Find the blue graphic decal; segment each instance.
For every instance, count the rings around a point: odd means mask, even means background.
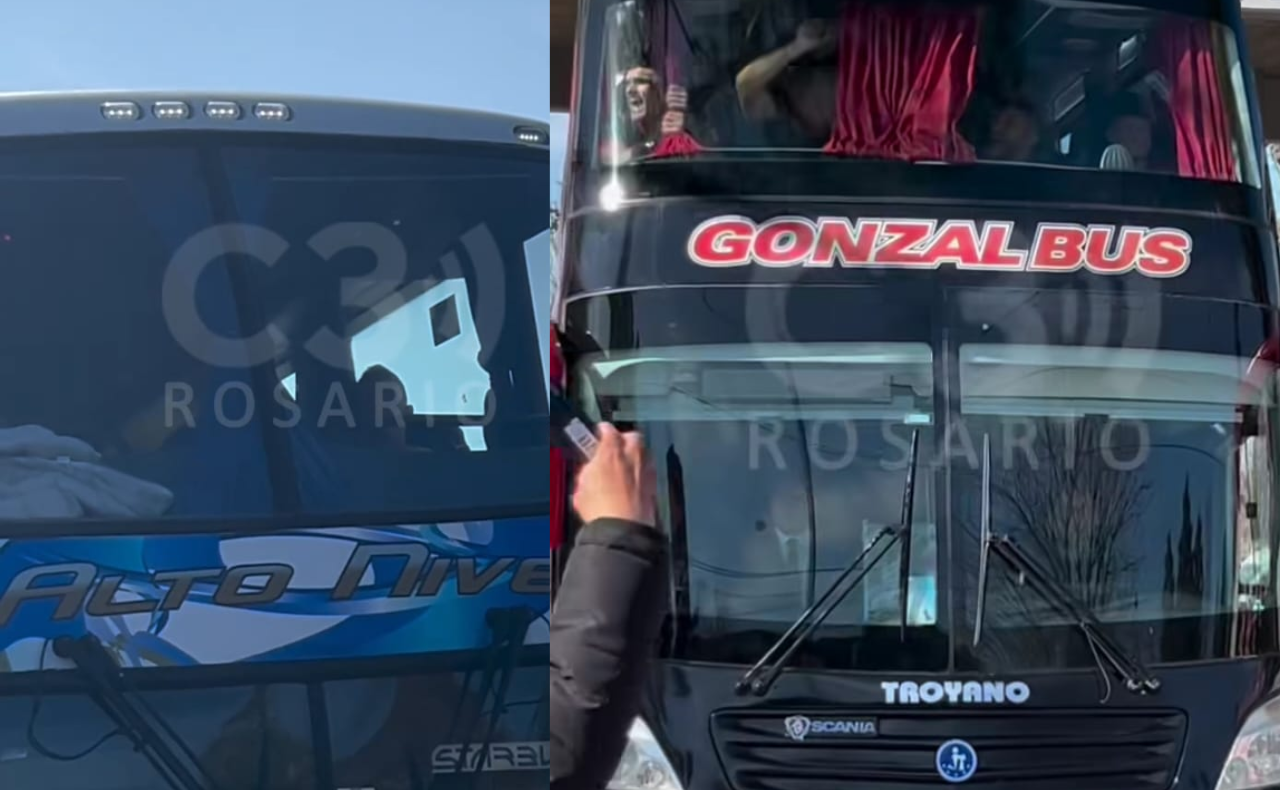
[[[938,749],[935,760],[938,773],[944,780],[954,783],[963,783],[972,778],[976,772],[978,765],[978,760],[975,749],[968,743],[962,740],[952,740],[945,743]]]
[[[0,671],[17,672],[62,667],[46,645],[55,637],[95,634],[125,667],[187,666],[388,656],[489,648],[497,639],[492,611],[515,613],[503,621],[506,637],[527,644],[547,644],[550,578],[549,521],[545,517],[450,524],[298,530],[261,535],[164,535],[0,540]]]

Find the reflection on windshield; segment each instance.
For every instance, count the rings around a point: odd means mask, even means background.
[[[1103,622],[1156,621],[1158,639],[1142,646],[1146,656],[1172,660],[1197,655],[1201,634],[1175,627],[1182,619],[1211,617],[1259,608],[1257,550],[1270,543],[1270,427],[1273,408],[1273,374],[1246,376],[1251,360],[1210,354],[1149,350],[1003,345],[968,345],[960,347],[961,412],[972,435],[990,434],[993,450],[992,525],[1012,537]],[[1027,594],[1011,580],[993,574],[985,608],[989,632],[1061,624],[1067,621],[1046,601]],[[1054,662],[1053,647],[1020,640],[1018,649],[1024,660]],[[974,508],[966,508],[963,528],[975,535]],[[973,475],[961,463],[965,490],[972,492]]]
[[[1258,652],[1260,612],[1274,607],[1270,546],[1274,538],[1275,350],[1264,347],[1255,358],[1203,351],[958,342],[948,408],[934,399],[935,355],[926,343],[813,343],[658,347],[583,356],[573,392],[598,417],[638,426],[648,437],[660,467],[663,517],[687,557],[687,580],[677,573],[677,600],[687,600],[687,651],[699,659],[751,664],[898,512],[911,430],[920,426],[922,447],[909,581],[908,630],[917,639],[944,639],[938,567],[939,532],[950,526],[950,589],[957,624],[971,623],[975,611],[982,439],[992,444],[992,524],[1022,547],[1052,579],[1094,613],[1110,636],[1148,665]],[[1018,585],[1017,574],[992,574],[982,644],[957,660],[974,668],[1093,666],[1091,655],[1062,614]],[[831,615],[797,657],[797,666],[875,668],[884,656],[900,655],[898,569],[892,555]]]
[[[805,149],[843,156],[961,163],[983,161],[1168,173],[1186,177],[1257,182],[1256,168],[1237,161],[1250,147],[1234,34],[1215,22],[1145,9],[1086,2],[1065,6],[1034,0],[1013,3],[850,0],[807,2],[699,4],[682,0],[626,0],[607,14],[607,80],[599,148],[605,166],[723,149]]]
[[[218,790],[314,790],[325,776],[337,787],[537,790],[547,787],[550,755],[544,658],[542,666],[517,667],[502,698],[481,682],[482,670],[321,682],[310,688],[302,683],[142,692],[130,695],[155,709],[191,747]],[[124,737],[113,734],[113,724],[85,695],[0,696],[0,788],[63,790],[173,790]]]
[[[404,512],[537,502],[535,464],[545,464],[545,380],[539,358],[525,255],[526,241],[544,232],[538,163],[525,152],[376,145],[360,141],[279,140],[269,145],[233,147],[216,137],[207,141],[221,168],[202,166],[197,145],[155,147],[147,143],[43,142],[0,156],[6,190],[0,198],[0,349],[10,374],[0,389],[0,520],[214,518],[307,513]],[[241,232],[245,255],[228,254]]]
[[[692,613],[709,632],[753,627],[779,635],[887,525],[899,521],[912,429],[922,427],[921,447],[930,446],[932,411],[932,357],[927,346],[870,344],[793,347],[761,345],[670,348],[635,356],[586,357],[581,365],[591,400],[608,404],[608,420],[642,424],[656,458],[665,461],[658,477],[668,482],[663,501],[667,516],[686,525]],[[907,622],[918,627],[936,622],[936,527],[932,476],[922,470],[918,483]],[[888,555],[824,623],[823,629],[900,625],[897,552]]]

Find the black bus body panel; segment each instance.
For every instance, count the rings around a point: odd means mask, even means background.
[[[990,316],[1047,312],[1067,323],[1048,343],[1126,347],[1122,329],[1090,341],[1072,298],[1131,324],[1143,324],[1143,309],[1155,305],[1162,316],[1141,342],[1153,348],[1211,349],[1233,344],[1239,357],[1252,357],[1276,335],[1277,269],[1274,234],[1264,221],[1260,191],[1237,186],[1204,184],[1156,199],[1149,180],[1128,206],[1088,204],[1086,194],[1039,195],[1035,200],[1025,186],[1005,185],[987,200],[928,197],[923,175],[903,200],[838,195],[808,189],[806,199],[734,198],[728,186],[685,199],[656,181],[632,184],[638,199],[612,212],[591,208],[566,220],[560,328],[569,371],[586,355],[689,344],[854,341],[870,319],[862,308],[880,298],[882,324],[871,341],[913,334],[945,351],[937,362],[941,414],[956,411],[952,343],[987,332]],[[1213,790],[1243,719],[1276,691],[1274,595],[1253,648],[1238,648],[1215,617],[1199,647],[1171,661],[1149,661],[1164,686],[1155,696],[1134,696],[1115,679],[1108,696],[1078,631],[1066,625],[1055,638],[1079,650],[1062,666],[1000,667],[971,650],[973,604],[953,587],[976,557],[976,544],[951,524],[961,503],[940,492],[939,556],[939,613],[942,646],[936,667],[913,660],[913,650],[941,647],[908,632],[905,642],[881,645],[886,657],[898,650],[903,664],[869,671],[789,669],[764,699],[736,695],[733,687],[751,659],[708,659],[685,650],[688,598],[676,568],[675,610],[663,655],[651,678],[644,715],[686,790],[819,790],[852,787],[892,790],[947,785],[935,767],[936,749],[951,738],[965,739],[982,755],[982,769],[964,784],[977,788]],[[1180,232],[1189,240],[1188,257],[1173,275],[1134,262],[1123,274],[1084,264],[1072,270],[1030,266],[1043,225],[1111,233],[1104,251],[1120,256],[1123,233]],[[860,229],[860,220],[928,228],[914,252],[876,266],[870,257],[895,241],[883,235],[865,258],[848,260],[789,247],[809,240],[785,238],[772,249],[781,264],[760,263],[755,245],[762,228],[782,217],[809,224],[820,238],[825,227]],[[887,704],[883,683],[1016,681],[1025,681],[1031,693],[1023,704]],[[1020,266],[958,265],[936,233],[968,222],[980,246],[992,227],[1008,228],[1006,251],[1026,253]],[[874,723],[875,733],[788,736],[790,716]],[[741,221],[749,241],[739,246],[694,241],[706,226]],[[1232,341],[1220,337],[1209,315],[1238,314]],[[991,340],[1016,343],[1016,319]],[[958,306],[976,294],[982,307],[967,318]],[[710,265],[690,260],[710,250],[728,256]],[[1140,623],[1120,627],[1136,639]],[[744,262],[723,263],[745,248]],[[950,178],[947,168],[936,168],[931,177]],[[728,184],[718,177],[700,184]]]
[[[565,228],[563,295],[568,302],[592,293],[665,286],[856,285],[911,285],[922,288],[953,287],[1056,288],[1202,297],[1272,305],[1277,303],[1275,236],[1263,221],[1260,191],[1232,185],[1213,185],[1217,199],[1197,203],[1195,209],[1140,208],[1136,205],[1070,206],[1030,202],[1013,191],[1003,200],[836,200],[829,196],[745,201],[726,198],[644,200],[614,212],[594,210],[570,219]],[[1189,266],[1175,276],[1144,276],[1140,273],[1100,274],[1082,269],[1072,272],[972,266],[964,269],[946,261],[930,265],[877,265],[869,261],[844,262],[837,256],[830,265],[815,265],[810,261],[772,267],[758,264],[711,266],[694,264],[688,255],[692,237],[711,220],[738,217],[759,225],[784,216],[814,221],[844,219],[857,229],[859,221],[931,221],[939,232],[950,222],[973,222],[979,235],[993,223],[1013,223],[1006,248],[1015,252],[1032,250],[1040,225],[1072,225],[1082,227],[1168,229],[1186,232],[1191,242]],[[947,175],[940,167],[934,175]]]
[[[1277,664],[1272,659],[1209,663],[1162,671],[1163,689],[1158,695],[1142,699],[1117,690],[1108,704],[1098,705],[1098,674],[1086,671],[1023,677],[1032,693],[1023,705],[885,705],[882,681],[928,681],[925,676],[787,672],[766,700],[744,699],[732,691],[741,669],[664,660],[653,676],[645,715],[687,790],[860,787],[878,790],[946,786],[933,766],[936,747],[953,738],[964,738],[976,748],[982,762],[979,772],[964,785],[973,788],[1134,790],[1175,786],[1189,790],[1214,790],[1243,715],[1275,689]],[[800,742],[788,737],[784,721],[792,714],[824,719],[874,722],[877,735],[811,735]],[[992,677],[948,675],[946,681],[988,680]]]

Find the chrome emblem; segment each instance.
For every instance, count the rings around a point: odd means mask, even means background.
[[[803,741],[808,734],[811,728],[811,721],[808,717],[801,715],[796,715],[785,718],[784,724],[786,736],[795,741]]]

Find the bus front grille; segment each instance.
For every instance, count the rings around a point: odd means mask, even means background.
[[[851,786],[890,790],[945,785],[935,764],[940,746],[954,739],[963,739],[976,752],[978,769],[963,786],[973,788],[1060,790],[1166,790],[1172,786],[1184,741],[1187,720],[1181,711],[1162,709],[1097,710],[917,710],[866,708],[816,711],[721,711],[711,716],[711,733],[732,790],[848,790]]]

